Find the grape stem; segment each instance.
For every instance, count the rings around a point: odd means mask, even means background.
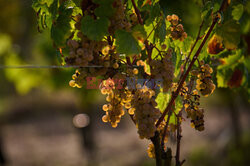
[[[175,100],[179,94],[180,91],[188,75],[191,70],[191,69],[198,57],[201,51],[210,35],[212,31],[217,23],[219,19],[219,18],[218,14],[213,20],[213,21],[208,31],[199,47],[197,51],[193,57],[192,60],[189,65],[187,70],[181,79],[181,81],[180,81],[177,89],[173,94],[171,99],[167,107],[164,111],[159,119],[156,124],[156,127],[158,127],[164,119],[167,113],[171,115],[172,110],[171,112],[170,110]],[[228,0],[223,0],[223,1],[221,5],[219,11],[218,9],[218,13],[222,12],[224,4],[225,5],[227,1]],[[168,120],[169,118],[171,116],[168,116]]]

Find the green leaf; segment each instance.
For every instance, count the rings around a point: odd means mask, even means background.
[[[55,0],[33,0],[32,7],[36,12],[38,11],[40,7],[45,6],[50,7],[54,1]]]
[[[81,3],[82,0],[73,0],[73,1],[76,5],[76,6],[80,7]]]
[[[217,87],[220,88],[226,88],[228,87],[227,83],[229,78],[230,78],[230,74],[228,74],[232,72],[232,70],[227,70],[229,71],[223,70],[218,70],[216,74],[217,82]]]
[[[233,8],[232,13],[233,19],[237,21],[240,19],[244,11],[244,8],[242,4],[238,4],[238,5],[231,7]]]
[[[154,21],[156,17],[160,16],[160,10],[161,12],[160,7],[160,6],[157,2],[155,5],[151,6],[151,9],[149,13],[150,13],[150,15],[148,19],[147,18],[147,23],[150,23]]]
[[[175,113],[178,114],[181,110],[183,106],[182,100],[180,96],[178,96],[175,101]]]
[[[132,33],[135,38],[139,38],[138,37],[145,39],[147,36],[147,34],[143,26],[139,24],[135,26],[132,28]]]
[[[203,21],[203,25],[201,29],[201,34],[204,34],[206,32],[212,21],[212,16],[211,18],[213,10],[213,5],[209,0],[203,8],[201,12],[201,18]]]
[[[124,30],[117,30],[115,33],[116,39],[116,43],[118,52],[121,53],[128,55],[135,54],[139,54],[141,50],[141,49],[137,41],[133,36],[132,33],[128,32]]]
[[[98,19],[94,20],[92,17],[88,16],[84,16],[82,19],[81,24],[81,29],[84,35],[85,34],[89,39],[98,41],[102,40],[105,35],[108,35],[108,32],[109,20],[105,17]]]
[[[202,20],[204,20],[208,19],[211,15],[213,4],[212,5],[211,1],[207,1],[203,8],[202,7],[201,16]]]
[[[157,106],[157,108],[162,112],[166,109],[167,105],[170,100],[170,95],[171,94],[167,93],[160,92],[157,96],[155,102],[156,100]]]
[[[94,12],[96,16],[101,17],[108,17],[108,18],[114,15],[115,10],[114,9],[112,6],[113,5],[108,3],[106,4],[107,3],[103,4],[99,5],[100,6],[96,8]]]
[[[179,48],[182,53],[185,54],[189,52],[191,47],[191,45],[193,41],[192,37],[188,36],[184,41],[176,40],[174,42],[175,46]]]
[[[224,64],[219,66],[218,65],[218,70],[231,68],[232,70],[237,64],[238,66],[238,63],[242,62],[244,58],[242,52],[242,50],[238,50],[234,53],[236,54],[234,54],[222,59],[224,62]]]
[[[114,0],[92,0],[94,3],[102,5],[100,4],[112,4]]]
[[[165,16],[167,15],[167,11],[168,3],[166,0],[160,0],[159,3],[160,6],[163,11]]]
[[[58,4],[59,6],[58,0],[55,0],[51,6],[50,5],[49,12],[51,13],[53,21],[54,20],[56,19],[58,14],[58,8],[59,10],[58,6],[59,8]]]
[[[154,27],[155,22],[152,23],[148,25],[146,25],[145,23],[144,28],[147,34],[148,40],[149,42],[154,43],[155,43],[154,38],[155,34]]]
[[[51,32],[51,37],[54,41],[55,44],[59,47],[63,47],[65,44],[67,39],[70,37],[71,33],[70,30],[71,32],[70,20],[71,22],[71,15],[73,11],[72,9],[65,9],[61,8],[60,11],[62,11],[60,15],[58,17],[55,23],[55,24],[52,25]]]
[[[226,48],[230,50],[235,49],[236,49],[240,41],[240,28],[239,24],[238,24],[233,20],[227,20],[222,26],[217,29],[216,34],[221,37],[223,38],[223,42]]]
[[[242,50],[238,50],[234,52],[236,53],[234,54],[222,59],[224,62],[224,64],[217,67],[218,71],[217,69],[216,79],[217,77],[217,86],[220,87],[224,88],[228,87],[227,83],[231,76],[233,71],[234,71],[235,67],[236,67],[240,64],[244,63],[245,62]]]
[[[160,43],[164,42],[167,34],[166,29],[166,24],[165,19],[163,19],[161,24],[159,24],[161,25],[157,27],[156,32],[155,34],[158,39],[159,37]]]
[[[177,123],[177,119],[175,118],[177,118],[175,114],[172,113],[170,117],[169,124],[172,124],[176,125]],[[167,114],[165,119],[167,119],[168,115]]]
[[[175,67],[175,70],[174,75],[177,77],[180,72],[180,68],[182,60],[182,55],[179,48],[177,46],[175,49],[175,52],[172,53],[172,61]]]
[[[248,34],[250,31],[250,21],[249,17],[250,19],[250,14],[249,14],[246,12],[244,12],[243,15],[240,20],[241,30],[243,34]]]
[[[46,1],[42,1],[37,0],[33,1],[32,7],[38,15],[37,17],[38,27],[40,30],[45,29],[48,27],[51,27],[52,24],[51,15],[49,11],[49,8]]]

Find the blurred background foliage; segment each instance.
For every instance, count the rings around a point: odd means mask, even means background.
[[[16,165],[20,166],[49,165],[71,166],[78,165],[145,166],[154,165],[154,161],[146,157],[146,147],[147,141],[142,141],[138,138],[135,128],[127,118],[122,122],[118,129],[112,129],[106,124],[101,123],[101,117],[103,113],[100,108],[103,101],[97,90],[75,89],[71,88],[67,85],[75,69],[0,69],[0,165]],[[183,122],[182,157],[186,159],[185,165],[198,166],[214,165],[219,166],[249,166],[250,130],[249,96],[243,95],[243,90],[235,91],[228,88],[218,88],[210,98],[206,98],[201,104],[207,109],[205,114],[206,132],[200,133],[192,130],[188,122]],[[60,65],[60,55],[52,43],[49,32],[45,30],[42,34],[38,33],[36,18],[36,14],[31,7],[33,0],[0,0],[0,65],[10,66],[15,65]],[[166,0],[169,5],[168,14],[176,14],[181,18],[186,32],[194,38],[201,22],[200,13],[200,6],[203,0],[192,0],[188,1],[178,0],[174,1]],[[250,7],[247,7],[243,14],[245,27],[242,35],[248,48],[249,53]],[[170,139],[170,147],[174,144],[176,140]],[[87,115],[81,118],[77,119],[75,115]]]

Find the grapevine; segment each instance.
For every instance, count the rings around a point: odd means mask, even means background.
[[[51,24],[51,36],[57,49],[67,56],[61,56],[66,66],[78,66],[69,83],[70,87],[84,88],[86,82],[99,77],[103,78],[97,85],[102,95],[106,95],[106,103],[102,107],[103,112],[102,121],[110,124],[113,128],[117,127],[124,116],[128,114],[137,129],[138,134],[141,139],[147,139],[151,141],[147,150],[149,158],[156,158],[156,166],[161,166],[164,160],[167,165],[171,165],[172,151],[168,146],[168,137],[170,133],[177,133],[176,166],[181,166],[185,160],[181,161],[180,156],[181,122],[185,119],[190,119],[190,125],[198,131],[203,131],[205,127],[205,111],[200,104],[200,96],[209,97],[219,85],[213,77],[217,72],[217,66],[213,64],[213,59],[210,55],[218,55],[222,52],[235,50],[239,43],[234,45],[228,42],[219,26],[223,27],[223,20],[222,16],[230,6],[231,2],[226,0],[222,1],[219,8],[215,10],[212,2],[210,8],[203,4],[206,12],[202,14],[202,22],[195,40],[186,33],[180,16],[173,13],[166,13],[166,5],[164,1],[144,0],[140,1],[130,0],[105,0],[59,1],[55,0],[47,7],[54,12],[47,15],[53,20]],[[38,0],[34,0],[33,7],[38,13],[43,4]],[[205,25],[207,30],[203,30]]]

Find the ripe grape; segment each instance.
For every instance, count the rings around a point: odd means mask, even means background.
[[[180,19],[179,18],[177,15],[173,14],[174,15],[168,15],[166,19],[171,23],[171,28],[170,26],[171,33],[170,35],[173,40],[177,40],[177,39],[181,41],[183,41],[186,37],[187,39],[187,33],[185,32],[182,24],[179,24]]]
[[[153,106],[157,105],[154,98],[153,97],[155,94],[155,92],[151,89],[145,86],[144,86],[141,88],[136,90],[132,100],[132,108],[134,108],[134,117],[140,138],[146,138],[148,139],[154,136],[156,129],[155,124],[160,115],[160,111]]]
[[[165,92],[166,92],[171,88],[174,76],[174,65],[171,60],[172,55],[170,50],[168,50],[168,52],[164,55],[163,59],[159,60],[153,60],[150,62],[151,70],[152,68],[151,72],[152,76],[156,78],[156,79],[163,80],[162,85],[164,93]]]

